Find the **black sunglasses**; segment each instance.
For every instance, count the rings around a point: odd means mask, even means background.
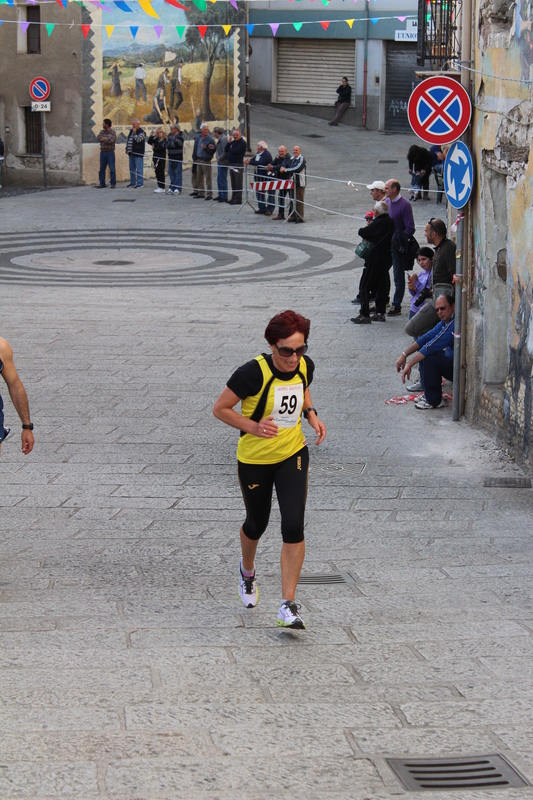
[[[290,358],[294,353],[299,357],[303,356],[308,350],[308,345],[304,343],[304,345],[295,349],[290,348],[286,347],[278,347],[276,344],[275,346],[280,356],[284,358]]]

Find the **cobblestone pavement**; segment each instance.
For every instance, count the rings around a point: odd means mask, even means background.
[[[69,799],[382,800],[398,796],[440,798],[439,792],[406,793],[384,759],[503,754],[533,782],[533,624],[531,490],[484,488],[484,477],[521,475],[486,435],[451,420],[451,408],[430,412],[384,402],[403,391],[393,365],[405,343],[405,314],[380,325],[357,327],[349,323],[360,270],[351,263],[358,222],[311,209],[299,229],[189,198],[154,195],[147,186],[131,204],[112,204],[130,196],[124,187],[108,193],[79,188],[0,199],[0,333],[14,345],[17,365],[30,397],[37,444],[31,456],[22,457],[15,433],[1,452],[1,623],[0,798]],[[348,574],[348,584],[302,584],[298,597],[308,631],[280,631],[274,623],[281,594],[279,516],[276,510],[258,552],[259,607],[245,611],[237,596],[238,530],[244,516],[234,468],[237,434],[214,419],[211,405],[234,368],[263,350],[262,333],[267,320],[285,306],[312,317],[310,352],[317,365],[312,398],[329,430],[325,444],[312,450],[304,574]],[[317,174],[346,178],[346,160],[355,181],[389,176],[378,160],[399,161],[393,167],[403,178],[409,137],[380,136],[259,108],[252,117],[256,137],[292,145],[299,130],[326,136],[304,145]],[[360,216],[369,206],[367,194],[334,183],[316,184],[317,205]],[[448,792],[447,798],[529,798],[530,788]],[[436,205],[420,202],[415,209],[420,229]],[[19,429],[5,390],[6,424]]]

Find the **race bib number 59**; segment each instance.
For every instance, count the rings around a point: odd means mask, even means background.
[[[304,393],[302,383],[283,386],[276,386],[274,392],[274,405],[271,416],[273,417],[275,423],[281,428],[292,428],[297,425],[303,405]]]

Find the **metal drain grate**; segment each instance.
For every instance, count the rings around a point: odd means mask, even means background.
[[[325,138],[325,136],[324,135],[312,134],[304,134],[303,136],[306,138],[312,138],[316,139],[321,138]]]
[[[528,489],[532,488],[532,483],[530,478],[501,477],[495,478],[489,478],[484,478],[483,486],[491,488],[524,488]]]
[[[308,585],[334,585],[338,584],[355,585],[355,578],[349,573],[341,573],[337,574],[317,574],[301,575],[297,584]]]
[[[494,754],[486,756],[456,759],[414,759],[410,760],[389,758],[385,759],[405,788],[410,791],[434,790],[504,788],[518,788],[530,785],[502,755]]]
[[[111,266],[126,266],[135,264],[135,261],[123,260],[101,260],[99,261],[94,261],[93,263],[94,265]]]
[[[366,463],[340,464],[333,463],[331,464],[312,464],[309,471],[313,472],[322,473],[330,475],[361,475],[366,467]]]
[[[131,198],[125,199],[119,198],[121,199],[116,199],[111,202],[116,203],[131,203],[136,202],[136,198]]]
[[[400,162],[397,160],[380,160],[379,159],[378,164],[397,164]]]

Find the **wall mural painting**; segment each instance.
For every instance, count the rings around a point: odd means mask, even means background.
[[[154,0],[152,6],[159,18],[152,27],[146,24],[147,17],[137,11],[134,24],[140,23],[134,39],[130,27],[132,14],[126,14],[119,10],[104,14],[102,22],[112,31],[109,37],[101,27],[101,97],[102,117],[110,118],[117,132],[126,132],[136,116],[147,131],[161,125],[168,131],[171,123],[177,120],[182,130],[196,130],[202,121],[216,122],[227,128],[238,119],[238,105],[242,100],[238,77],[238,49],[244,39],[238,27],[232,27],[227,36],[221,25],[237,25],[245,15],[241,10],[235,12],[228,3],[220,3],[200,12],[192,3],[190,10],[180,10],[160,0]],[[197,25],[214,26],[206,28],[203,39]]]
[[[532,29],[533,17],[532,0],[517,0],[515,7],[514,25],[511,34],[519,48],[520,52],[520,77],[525,80],[529,80],[533,77],[531,68],[533,64],[533,34]]]

